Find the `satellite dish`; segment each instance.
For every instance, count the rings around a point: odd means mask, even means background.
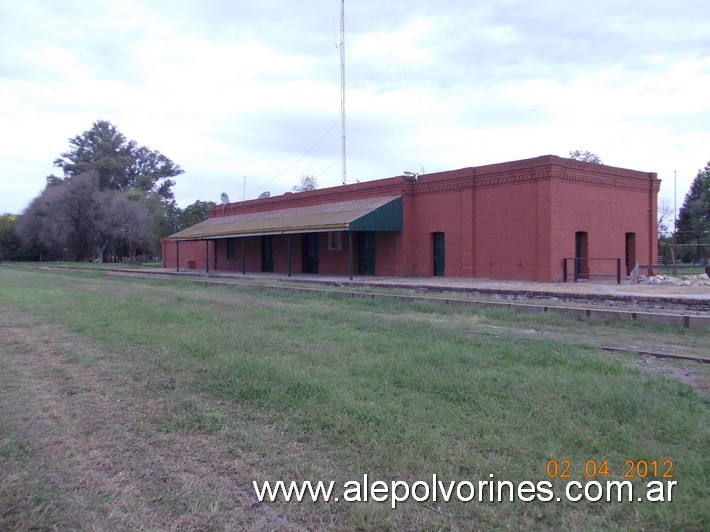
[[[228,195],[226,192],[222,192],[220,198],[221,198],[221,202],[222,204],[226,204],[230,202],[230,200]]]
[[[258,198],[259,199],[269,198],[270,197],[270,193],[271,192],[267,191],[259,195]]]

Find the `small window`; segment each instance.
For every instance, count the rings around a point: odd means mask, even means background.
[[[333,250],[338,251],[342,250],[342,232],[328,232],[328,250]]]
[[[228,239],[227,240],[227,257],[228,259],[232,259],[236,258],[236,238],[230,238]]]

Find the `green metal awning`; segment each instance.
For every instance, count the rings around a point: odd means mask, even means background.
[[[173,241],[189,240],[201,240],[262,235],[339,231],[402,231],[402,197],[385,197],[367,198],[307,206],[255,212],[211,218],[169,236]]]

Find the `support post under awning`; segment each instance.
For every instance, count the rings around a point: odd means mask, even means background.
[[[291,243],[291,234],[287,235],[287,246],[288,268],[288,277],[291,277],[292,271],[292,265],[291,258],[292,260]]]
[[[246,264],[245,245],[245,241],[246,237],[242,237],[242,274],[245,275],[246,271]]]
[[[180,240],[176,241],[176,271],[178,272],[180,271],[179,266],[179,248]]]
[[[349,231],[348,234],[349,261],[349,279],[353,281],[353,239],[352,235],[353,235],[352,231]]]
[[[206,272],[208,275],[209,271],[209,240],[205,240],[206,250]]]

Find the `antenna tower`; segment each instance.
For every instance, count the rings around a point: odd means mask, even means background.
[[[340,40],[339,49],[340,47],[341,75],[341,123],[342,145],[341,149],[342,171],[342,183],[343,185],[347,184],[346,142],[346,126],[345,103],[345,17],[345,0],[341,0]]]

